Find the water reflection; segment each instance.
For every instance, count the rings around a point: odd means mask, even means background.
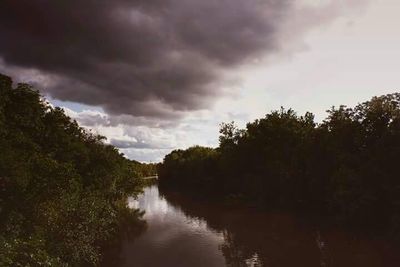
[[[397,255],[397,249],[381,241],[356,238],[345,232],[337,229],[331,229],[296,218],[289,214],[275,213],[268,213],[242,208],[225,207],[216,203],[211,203],[196,201],[177,193],[165,191],[160,195],[157,186],[150,186],[137,200],[129,199],[129,205],[133,208],[138,208],[146,211],[144,218],[147,222],[148,227],[146,232],[134,240],[128,240],[124,241],[120,255],[122,260],[120,266],[195,266],[268,266],[272,267],[299,266],[364,266],[400,266],[400,261]]]
[[[160,197],[157,186],[152,186],[145,189],[144,194],[140,196],[137,200],[129,199],[128,205],[133,208],[138,208],[146,211],[144,218],[147,223],[147,231],[139,237],[132,240],[125,240],[121,246],[120,257],[121,259],[120,266],[171,266],[175,267],[184,266],[224,266],[224,258],[219,248],[224,239],[222,234],[208,228],[206,221],[186,216],[180,209],[169,204],[164,198]]]

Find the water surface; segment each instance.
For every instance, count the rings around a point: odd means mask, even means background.
[[[145,211],[144,218],[147,222],[147,230],[140,236],[131,240],[127,239],[122,242],[119,254],[120,260],[119,266],[174,267],[186,266],[190,267],[203,266],[268,266],[272,267],[301,266],[311,267],[316,266],[360,266],[365,267],[400,266],[399,250],[383,241],[357,237],[345,231],[322,226],[286,213],[263,212],[256,209],[227,207],[220,204],[194,200],[175,192],[165,192],[161,195],[157,186],[154,185],[146,188],[143,194],[138,199],[128,198],[128,205],[132,208],[138,208]]]

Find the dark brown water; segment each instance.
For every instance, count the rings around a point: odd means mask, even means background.
[[[212,204],[196,201],[176,193],[165,193],[161,196],[157,186],[149,186],[137,200],[129,198],[129,207],[138,208],[146,212],[144,217],[148,225],[147,230],[140,236],[132,240],[123,240],[119,254],[120,260],[119,266],[167,267],[226,266],[267,266],[271,267],[302,266],[312,267],[317,266],[360,266],[364,267],[375,266],[400,266],[400,250],[382,241],[356,237],[347,232],[322,226],[317,223],[312,223],[288,214],[263,212],[246,208],[228,208],[216,203]]]

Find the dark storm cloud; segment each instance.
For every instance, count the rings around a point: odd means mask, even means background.
[[[42,85],[51,96],[59,99],[79,102],[91,105],[101,105],[109,112],[116,114],[126,114],[138,116],[175,118],[181,116],[184,111],[202,108],[220,94],[218,90],[221,80],[222,72],[254,58],[262,53],[278,49],[280,41],[278,37],[279,25],[288,18],[294,1],[290,0],[99,0],[74,0],[57,1],[33,0],[1,0],[0,5],[0,58],[10,67],[35,69],[48,76],[51,81]]]

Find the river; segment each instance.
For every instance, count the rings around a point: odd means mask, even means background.
[[[357,237],[345,231],[303,219],[287,213],[267,212],[241,207],[229,207],[216,203],[212,204],[205,202],[194,200],[177,193],[166,192],[160,193],[156,184],[145,188],[144,192],[137,199],[129,198],[128,203],[129,207],[145,211],[144,218],[147,223],[147,230],[135,239],[126,239],[122,241],[119,252],[115,257],[120,257],[119,266],[168,267],[195,267],[232,266],[267,266],[271,267],[304,266],[311,267],[316,266],[365,267],[400,266],[399,250],[383,241]]]

